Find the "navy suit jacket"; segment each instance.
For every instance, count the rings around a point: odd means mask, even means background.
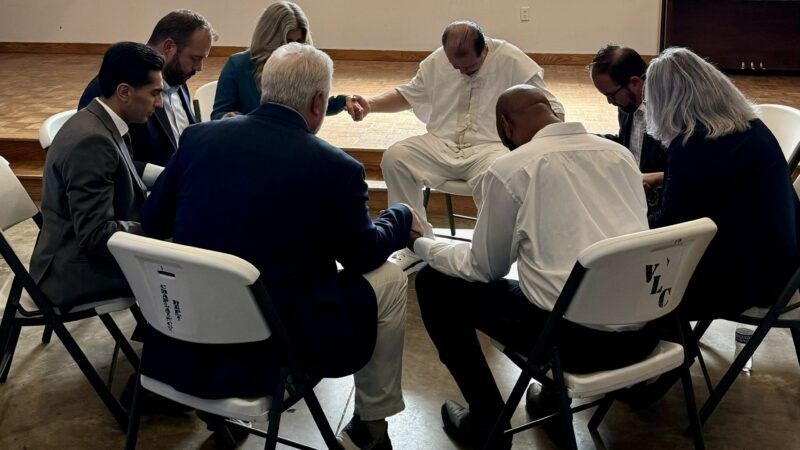
[[[266,104],[245,115],[222,121],[205,122],[188,128],[181,138],[180,149],[160,176],[141,212],[142,227],[149,236],[164,238],[172,236],[175,242],[237,255],[256,265],[306,369],[317,377],[335,377],[354,373],[370,360],[375,343],[377,310],[374,292],[361,274],[383,265],[390,253],[406,246],[413,216],[405,205],[390,206],[374,223],[369,217],[367,206],[368,195],[363,166],[344,152],[310,133],[303,117],[292,109],[276,104]],[[263,395],[271,366],[269,345],[208,346],[187,344],[156,333],[147,348],[145,373],[206,398],[230,395]],[[337,273],[335,261],[339,261],[346,270]]]
[[[690,319],[718,318],[722,315],[739,313],[753,306],[767,306],[773,304],[800,262],[800,251],[798,247],[798,216],[800,204],[791,182],[789,168],[776,139],[760,120],[752,120],[750,129],[713,139],[706,139],[707,131],[701,125],[684,145],[682,136],[678,136],[669,147],[661,209],[650,216],[650,225],[655,228],[704,217],[712,218],[719,229],[698,265],[687,289],[682,306]]]
[[[165,166],[170,157],[176,152],[178,143],[174,137],[167,115],[163,108],[158,108],[145,124],[130,124],[130,133],[133,146],[132,157],[139,173],[143,173],[145,164],[150,163],[161,166]],[[85,89],[79,101],[78,109],[82,109],[90,103],[94,98],[102,95],[100,89],[97,75],[90,82]],[[184,84],[179,87],[181,102],[190,124],[198,123],[191,108],[191,102],[187,86]]]

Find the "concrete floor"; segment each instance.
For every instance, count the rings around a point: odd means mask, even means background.
[[[8,382],[0,387],[0,449],[102,449],[123,447],[124,436],[56,337],[48,346],[40,343],[41,328],[23,330]],[[704,429],[707,446],[712,449],[791,448],[800,449],[800,434],[795,430],[800,416],[800,370],[789,333],[785,330],[773,330],[757,351],[752,375],[741,375]],[[439,408],[446,399],[464,400],[437,355],[422,325],[412,281],[409,297],[403,383],[407,409],[389,420],[391,437],[396,449],[448,449],[459,448],[442,432]],[[576,414],[575,427],[580,448],[691,448],[691,441],[681,435],[687,424],[680,386],[676,386],[662,401],[643,411],[632,411],[626,405],[615,404],[595,436],[585,428],[591,412]],[[211,434],[193,413],[179,417],[153,416],[143,418],[139,441],[141,449],[189,448],[213,448]],[[315,390],[332,427],[336,432],[347,423],[352,413],[352,378],[324,380]],[[90,319],[68,327],[102,375],[109,367],[113,341],[97,319]],[[718,380],[732,359],[735,324],[717,320],[703,339],[703,350],[714,380]],[[300,404],[282,417],[281,435],[318,447],[322,442],[304,405]],[[519,371],[490,345],[484,347],[502,392],[508,395]],[[27,221],[5,233],[21,256],[28,259],[36,235],[35,225]],[[527,431],[515,437],[515,448],[553,448],[544,431]],[[120,359],[115,393],[119,393],[132,368]],[[708,396],[696,366],[693,371],[696,394],[700,403]],[[133,329],[133,318],[125,312],[115,314],[115,319],[127,334]],[[263,448],[263,440],[251,437],[240,446],[244,449]],[[523,408],[518,408],[512,423],[520,423],[527,418]],[[8,277],[8,268],[0,261],[0,285]]]

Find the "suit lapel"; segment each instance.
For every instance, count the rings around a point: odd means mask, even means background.
[[[173,134],[171,126],[165,110],[164,108],[156,108],[154,114],[158,122],[161,127],[162,131],[168,138],[171,144],[172,144],[173,150],[177,150],[177,143]]]
[[[182,105],[186,113],[189,123],[193,124],[197,123],[197,119],[194,115],[192,105],[187,86],[184,84],[180,86],[179,91]]]
[[[112,119],[103,107],[98,102],[96,97],[87,107],[101,122],[104,126],[111,134],[117,148],[117,152],[124,162],[130,174],[133,183],[136,184],[143,195],[146,191],[146,187],[137,172],[130,155],[130,151],[124,141]]]

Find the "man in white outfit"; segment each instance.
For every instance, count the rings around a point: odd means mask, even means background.
[[[486,37],[478,25],[469,21],[456,21],[447,26],[442,34],[442,46],[421,62],[417,74],[407,83],[378,96],[367,98],[355,95],[347,99],[347,110],[357,121],[374,112],[395,112],[412,109],[415,115],[427,125],[427,133],[400,141],[389,147],[382,157],[381,168],[387,185],[389,204],[400,202],[409,204],[419,216],[425,229],[424,236],[433,237],[432,226],[428,223],[423,203],[422,186],[435,188],[449,180],[464,180],[472,189],[475,203],[480,208],[482,201],[480,186],[483,175],[493,160],[509,152],[501,143],[496,130],[495,107],[498,98],[507,88],[519,84],[528,84],[540,88],[555,112],[563,118],[564,108],[547,89],[543,80],[543,69],[518,48],[505,41]],[[420,269],[422,260],[407,248],[389,257],[409,273]]]

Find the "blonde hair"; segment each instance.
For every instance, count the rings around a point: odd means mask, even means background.
[[[750,126],[749,122],[757,117],[756,111],[753,106],[728,78],[711,64],[686,48],[675,47],[664,50],[659,57],[651,61],[647,71],[644,95],[647,106],[645,113],[647,132],[666,146],[682,134],[684,145],[694,132],[697,125],[702,125],[708,132],[706,139],[713,139],[733,133],[747,130]]]
[[[307,17],[301,8],[293,2],[283,1],[268,6],[262,13],[254,30],[250,47],[251,59],[254,64],[253,77],[257,88],[261,89],[261,78],[264,65],[274,51],[281,46],[287,43],[287,35],[294,30],[300,30],[303,34],[303,43],[313,45]]]

